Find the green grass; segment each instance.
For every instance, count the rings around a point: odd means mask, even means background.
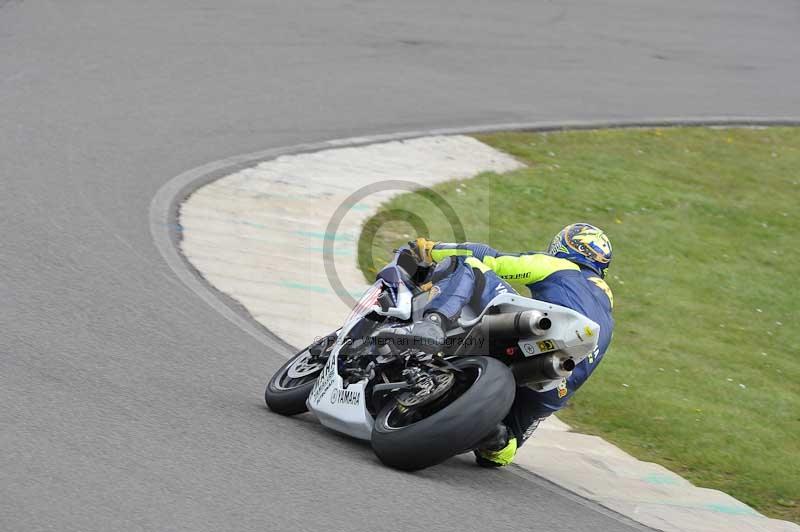
[[[587,221],[606,229],[614,246],[615,258],[607,278],[615,296],[617,327],[610,351],[593,377],[577,394],[560,416],[582,432],[600,435],[639,458],[660,463],[701,486],[723,490],[768,515],[800,522],[800,265],[800,128],[750,129],[677,128],[546,133],[502,133],[477,137],[525,162],[529,167],[504,175],[484,174],[470,180],[446,183],[433,189],[457,210],[469,241],[483,241],[505,251],[545,249],[552,235],[568,222]],[[358,258],[367,278],[390,255],[391,249],[415,235],[409,223],[391,221],[362,234]],[[382,208],[416,213],[425,221],[432,240],[453,241],[453,231],[436,205],[418,195],[405,193]]]

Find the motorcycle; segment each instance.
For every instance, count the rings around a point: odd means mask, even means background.
[[[286,362],[271,378],[265,390],[265,402],[273,412],[290,416],[310,411],[325,427],[370,442],[375,454],[386,465],[409,472],[433,466],[451,457],[475,449],[509,413],[518,385],[545,392],[562,386],[576,365],[597,349],[599,326],[584,316],[568,308],[506,292],[498,294],[484,309],[474,309],[468,304],[447,332],[445,342],[427,346],[392,333],[396,328],[420,320],[430,294],[431,265],[420,262],[410,250],[402,248],[358,302],[340,329],[319,339]]]

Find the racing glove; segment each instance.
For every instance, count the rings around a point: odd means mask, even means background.
[[[434,261],[431,254],[434,247],[437,243],[433,241],[429,240],[424,237],[419,237],[414,241],[409,243],[410,248],[414,253],[416,257],[421,263],[428,264],[434,263]]]

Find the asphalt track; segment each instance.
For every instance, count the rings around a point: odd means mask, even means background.
[[[178,279],[151,238],[148,213],[154,194],[174,176],[211,161],[268,148],[356,135],[486,123],[573,119],[635,119],[646,116],[799,115],[800,5],[794,0],[665,2],[634,0],[594,2],[404,2],[118,1],[108,0],[59,2],[0,0],[0,450],[0,529],[5,530],[471,530],[632,530],[630,524],[519,471],[481,471],[461,459],[413,476],[378,466],[369,448],[326,431],[306,418],[284,419],[266,412],[261,399],[264,380],[283,360],[280,344],[270,347],[235,326]]]

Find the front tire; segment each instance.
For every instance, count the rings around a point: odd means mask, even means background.
[[[453,456],[473,449],[509,412],[515,396],[515,381],[509,368],[497,360],[481,356],[458,359],[453,364],[475,380],[465,391],[442,409],[418,421],[405,425],[399,424],[398,404],[393,400],[383,407],[375,419],[371,440],[373,450],[382,462],[391,467],[408,471],[423,469],[437,464]]]
[[[289,360],[272,376],[265,389],[265,401],[270,410],[282,415],[291,416],[303,413],[307,411],[306,401],[313,388],[316,381],[326,362],[332,348],[336,336],[330,335],[321,341],[312,345],[298,353]]]

